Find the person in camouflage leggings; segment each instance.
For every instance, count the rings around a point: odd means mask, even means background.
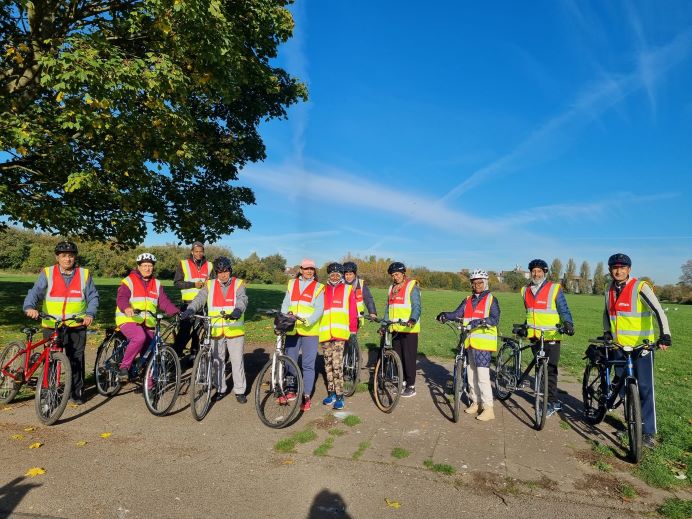
[[[343,366],[342,364],[345,341],[331,341],[323,343],[323,352],[325,363],[327,382],[327,389],[329,393],[334,393],[337,395],[343,395]]]

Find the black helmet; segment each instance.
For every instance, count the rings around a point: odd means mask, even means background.
[[[344,268],[341,263],[332,262],[334,263],[330,263],[327,267],[327,273],[330,274],[336,272],[343,274],[344,270]]]
[[[621,265],[629,267],[632,265],[630,257],[628,255],[621,253],[616,253],[611,256],[608,260],[608,264],[609,268],[617,265]]]
[[[546,272],[548,271],[548,265],[544,260],[540,259],[534,259],[529,262],[528,267],[529,271],[533,270],[535,268],[539,268]]]
[[[389,265],[389,266],[387,270],[389,275],[393,274],[395,272],[399,272],[404,273],[406,272],[406,268],[404,264],[400,262],[394,262]]]
[[[217,273],[222,272],[227,272],[232,273],[232,264],[230,259],[226,257],[220,257],[213,262],[214,269]]]
[[[348,261],[343,264],[343,269],[344,273],[349,272],[357,273],[357,264],[351,261]]]
[[[62,253],[72,253],[76,255],[78,251],[76,244],[72,242],[67,241],[63,241],[58,243],[55,247],[54,251],[56,255]]]

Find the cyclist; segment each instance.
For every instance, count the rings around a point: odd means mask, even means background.
[[[244,281],[232,276],[232,264],[229,258],[221,257],[214,262],[215,280],[207,280],[205,284],[200,290],[181,315],[181,319],[187,319],[207,305],[209,317],[215,317],[211,322],[211,336],[214,341],[214,346],[212,352],[217,391],[214,397],[215,401],[221,400],[227,393],[225,366],[226,351],[231,361],[233,380],[234,384],[233,389],[237,402],[246,403],[246,381],[243,356],[245,332],[244,327],[244,315],[248,302]],[[219,317],[222,311],[231,315],[223,318]]]
[[[605,294],[605,307],[603,316],[604,338],[614,341],[621,346],[638,346],[644,339],[654,343],[654,329],[652,313],[656,320],[660,335],[656,343],[664,351],[673,344],[667,318],[651,286],[647,281],[630,277],[632,263],[630,257],[619,252],[609,257],[608,266],[612,280]],[[655,435],[657,431],[654,386],[654,351],[644,351],[635,364],[641,399],[643,424],[643,444],[651,449],[655,446]],[[618,351],[616,358],[624,358]]]
[[[280,312],[291,314],[305,319],[306,323],[297,320],[294,329],[287,333],[285,345],[286,354],[290,356],[297,364],[299,355],[302,350],[302,365],[304,385],[304,393],[302,397],[301,410],[305,412],[311,409],[311,395],[314,388],[315,372],[315,363],[318,349],[320,321],[324,310],[324,285],[318,282],[316,276],[316,266],[314,260],[305,258],[301,261],[300,270],[295,279],[289,280],[287,289]],[[297,398],[296,392],[288,391],[285,399],[290,400]]]
[[[323,405],[332,405],[335,410],[343,409],[344,405],[343,384],[343,354],[345,343],[352,333],[356,333],[358,326],[358,317],[356,297],[352,286],[343,282],[343,266],[338,263],[331,263],[327,266],[328,282],[324,291],[324,312],[320,322],[319,341],[322,345],[326,372],[328,396],[323,400]]]
[[[212,262],[206,260],[204,243],[197,241],[192,244],[189,257],[180,261],[174,274],[174,286],[180,289],[182,302],[181,310],[185,310],[187,306],[195,297],[208,279],[213,278],[214,271]],[[180,322],[173,348],[182,359],[183,350],[191,338],[190,351],[192,357],[199,348],[199,336],[191,333],[192,323],[189,319]]]
[[[488,274],[485,270],[474,270],[470,276],[472,294],[466,297],[454,312],[442,312],[435,317],[440,323],[453,319],[463,319],[463,325],[468,325],[472,328],[465,340],[464,347],[469,349],[468,355],[469,363],[468,378],[471,402],[465,412],[469,414],[477,414],[476,419],[482,421],[488,421],[494,419],[493,399],[489,368],[493,352],[497,350],[497,329],[500,318],[500,309],[498,301],[489,291]],[[487,327],[479,328],[483,323]]]
[[[546,415],[548,418],[563,407],[557,397],[558,365],[560,356],[561,336],[554,328],[561,323],[567,335],[574,335],[573,319],[567,304],[561,285],[548,280],[546,276],[548,269],[548,265],[543,259],[534,259],[527,264],[531,277],[528,285],[521,290],[522,298],[526,311],[526,323],[539,327],[544,328],[544,349],[548,356],[548,407]],[[540,348],[539,341],[541,331],[533,329],[524,329],[532,344],[532,351],[536,354]]]
[[[377,317],[375,302],[373,297],[369,288],[365,283],[363,279],[357,276],[357,264],[351,261],[343,262],[344,274],[344,281],[346,284],[354,287],[355,296],[357,305],[358,315],[363,315],[366,309],[368,313],[373,318]]]
[[[73,242],[61,241],[55,247],[56,265],[44,268],[25,298],[23,306],[24,313],[32,319],[38,319],[39,313],[37,306],[42,301],[42,313],[59,316],[63,319],[76,316],[84,317],[81,323],[67,320],[66,327],[61,328],[62,343],[70,362],[72,374],[72,385],[71,400],[78,405],[84,404],[84,390],[85,364],[84,355],[86,340],[86,328],[92,324],[99,305],[99,296],[89,270],[76,266],[77,247]],[[54,329],[55,321],[51,319],[43,319],[42,323],[44,339],[49,337]]]
[[[129,379],[129,370],[135,358],[143,349],[148,342],[152,340],[156,323],[155,316],[159,309],[171,316],[179,313],[179,309],[171,302],[159,280],[154,277],[153,272],[157,259],[152,253],[144,252],[136,257],[137,268],[122,280],[116,295],[115,321],[121,332],[129,341],[123,359],[120,364],[119,379],[124,385]],[[144,312],[139,315],[135,314],[135,309]]]
[[[392,262],[388,268],[388,273],[391,277],[393,282],[388,291],[388,297],[384,313],[384,320],[405,320],[405,325],[397,324],[392,326],[392,346],[401,359],[406,387],[402,392],[401,397],[412,397],[416,395],[415,386],[417,353],[418,349],[418,337],[420,330],[421,304],[420,291],[417,281],[406,277],[406,266],[400,262]]]

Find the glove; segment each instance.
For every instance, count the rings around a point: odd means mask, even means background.
[[[485,321],[481,319],[473,319],[475,320],[471,320],[468,324],[468,327],[471,329],[476,328],[485,324]]]
[[[436,320],[441,323],[445,323],[448,320],[445,312],[441,312],[436,316]]]
[[[412,319],[409,319],[406,324],[407,327],[413,327],[416,323],[416,321]]]
[[[572,322],[564,322],[563,327],[564,333],[568,335],[569,336],[573,336],[575,332],[574,331],[574,326]]]
[[[234,310],[229,314],[230,319],[236,320],[240,318],[242,315],[242,311],[238,308],[234,308]]]
[[[194,311],[188,308],[189,309],[187,309],[179,314],[179,318],[182,320],[187,320],[191,318],[194,313]]]
[[[613,340],[613,336],[611,332],[609,331],[604,331],[603,335],[599,337],[596,338],[599,340],[601,340],[609,342]]]
[[[517,330],[516,335],[522,338],[527,338],[528,336],[528,328],[525,326],[520,326],[522,327],[518,327]]]
[[[658,347],[664,346],[669,347],[672,345],[672,341],[670,335],[668,334],[662,334],[659,338],[656,343]]]

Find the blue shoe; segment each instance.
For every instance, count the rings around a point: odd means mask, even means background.
[[[336,394],[332,392],[330,392],[326,398],[322,401],[323,405],[333,405],[337,400]]]
[[[336,399],[336,400],[333,406],[333,409],[338,410],[342,410],[345,406],[345,404],[343,395],[339,395]]]

